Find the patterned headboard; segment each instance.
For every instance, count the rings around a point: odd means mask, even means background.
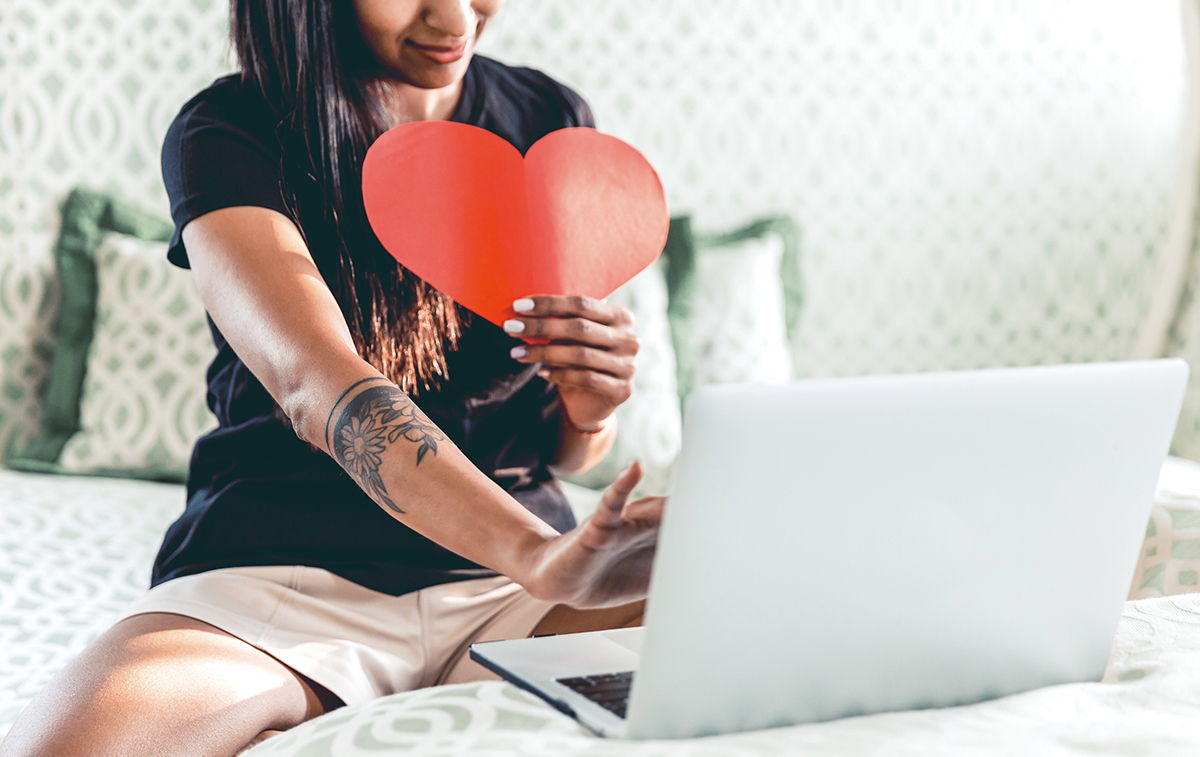
[[[802,227],[807,302],[793,345],[797,376],[834,375],[1127,358],[1161,343],[1163,297],[1174,307],[1179,256],[1169,252],[1187,140],[1188,78],[1179,4],[1081,0],[1021,0],[1005,3],[677,0],[649,3],[632,0],[510,0],[481,47],[504,61],[538,66],[567,81],[589,98],[601,127],[644,149],[662,174],[674,212],[691,212],[699,228],[720,229],[771,210],[791,212]],[[33,394],[46,369],[33,344],[44,337],[48,310],[40,308],[56,202],[77,182],[111,189],[166,214],[158,170],[158,145],[173,114],[190,94],[230,67],[223,0],[9,0],[0,27],[0,315],[6,325],[0,336],[0,446],[35,423]],[[1200,401],[1190,408],[1175,448],[1185,454],[1200,454]],[[1174,346],[1187,352],[1186,328]]]

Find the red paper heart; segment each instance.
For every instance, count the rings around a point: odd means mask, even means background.
[[[504,139],[478,127],[443,120],[407,123],[389,130],[370,147],[363,168],[364,204],[370,224],[383,245],[402,265],[462,305],[498,325],[511,316],[513,299],[533,294],[579,294],[603,299],[654,261],[664,246],[669,220],[662,184],[647,160],[631,145],[590,128],[570,128],[552,132],[535,143],[524,157]]]

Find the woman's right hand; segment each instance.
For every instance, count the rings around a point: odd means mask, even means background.
[[[542,543],[532,552],[524,580],[518,581],[535,597],[582,609],[613,607],[642,599],[646,596],[665,497],[648,497],[629,502],[628,498],[643,475],[640,463],[634,462],[607,488],[595,513],[573,530]]]

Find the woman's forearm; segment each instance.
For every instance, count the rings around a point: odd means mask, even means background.
[[[481,471],[438,429],[405,392],[364,364],[371,374],[355,380],[325,403],[329,409],[320,431],[310,422],[296,428],[305,440],[328,452],[375,502],[400,522],[459,555],[521,581],[528,567],[527,560],[537,546],[558,534],[555,530],[521,505]]]

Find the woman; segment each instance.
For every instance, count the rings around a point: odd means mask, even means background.
[[[641,473],[635,464],[607,491],[599,512],[578,529],[550,471],[584,470],[604,455],[616,434],[612,411],[628,397],[636,347],[628,311],[585,298],[532,296],[518,300],[504,331],[468,313],[396,265],[370,232],[362,206],[359,169],[369,143],[391,125],[413,120],[450,119],[488,128],[523,150],[554,128],[593,124],[579,96],[540,73],[473,56],[476,40],[504,0],[234,0],[232,29],[242,74],[219,80],[184,106],[165,139],[163,167],[177,230],[168,256],[192,271],[209,315],[218,355],[209,370],[209,401],[220,427],[197,443],[191,462],[186,513],[169,529],[155,564],[151,590],[29,705],[0,749],[3,754],[230,754],[339,705],[407,689],[480,676],[464,654],[474,640],[620,626],[638,622],[662,506],[658,497],[625,503]],[[529,346],[513,335],[539,338]]]

